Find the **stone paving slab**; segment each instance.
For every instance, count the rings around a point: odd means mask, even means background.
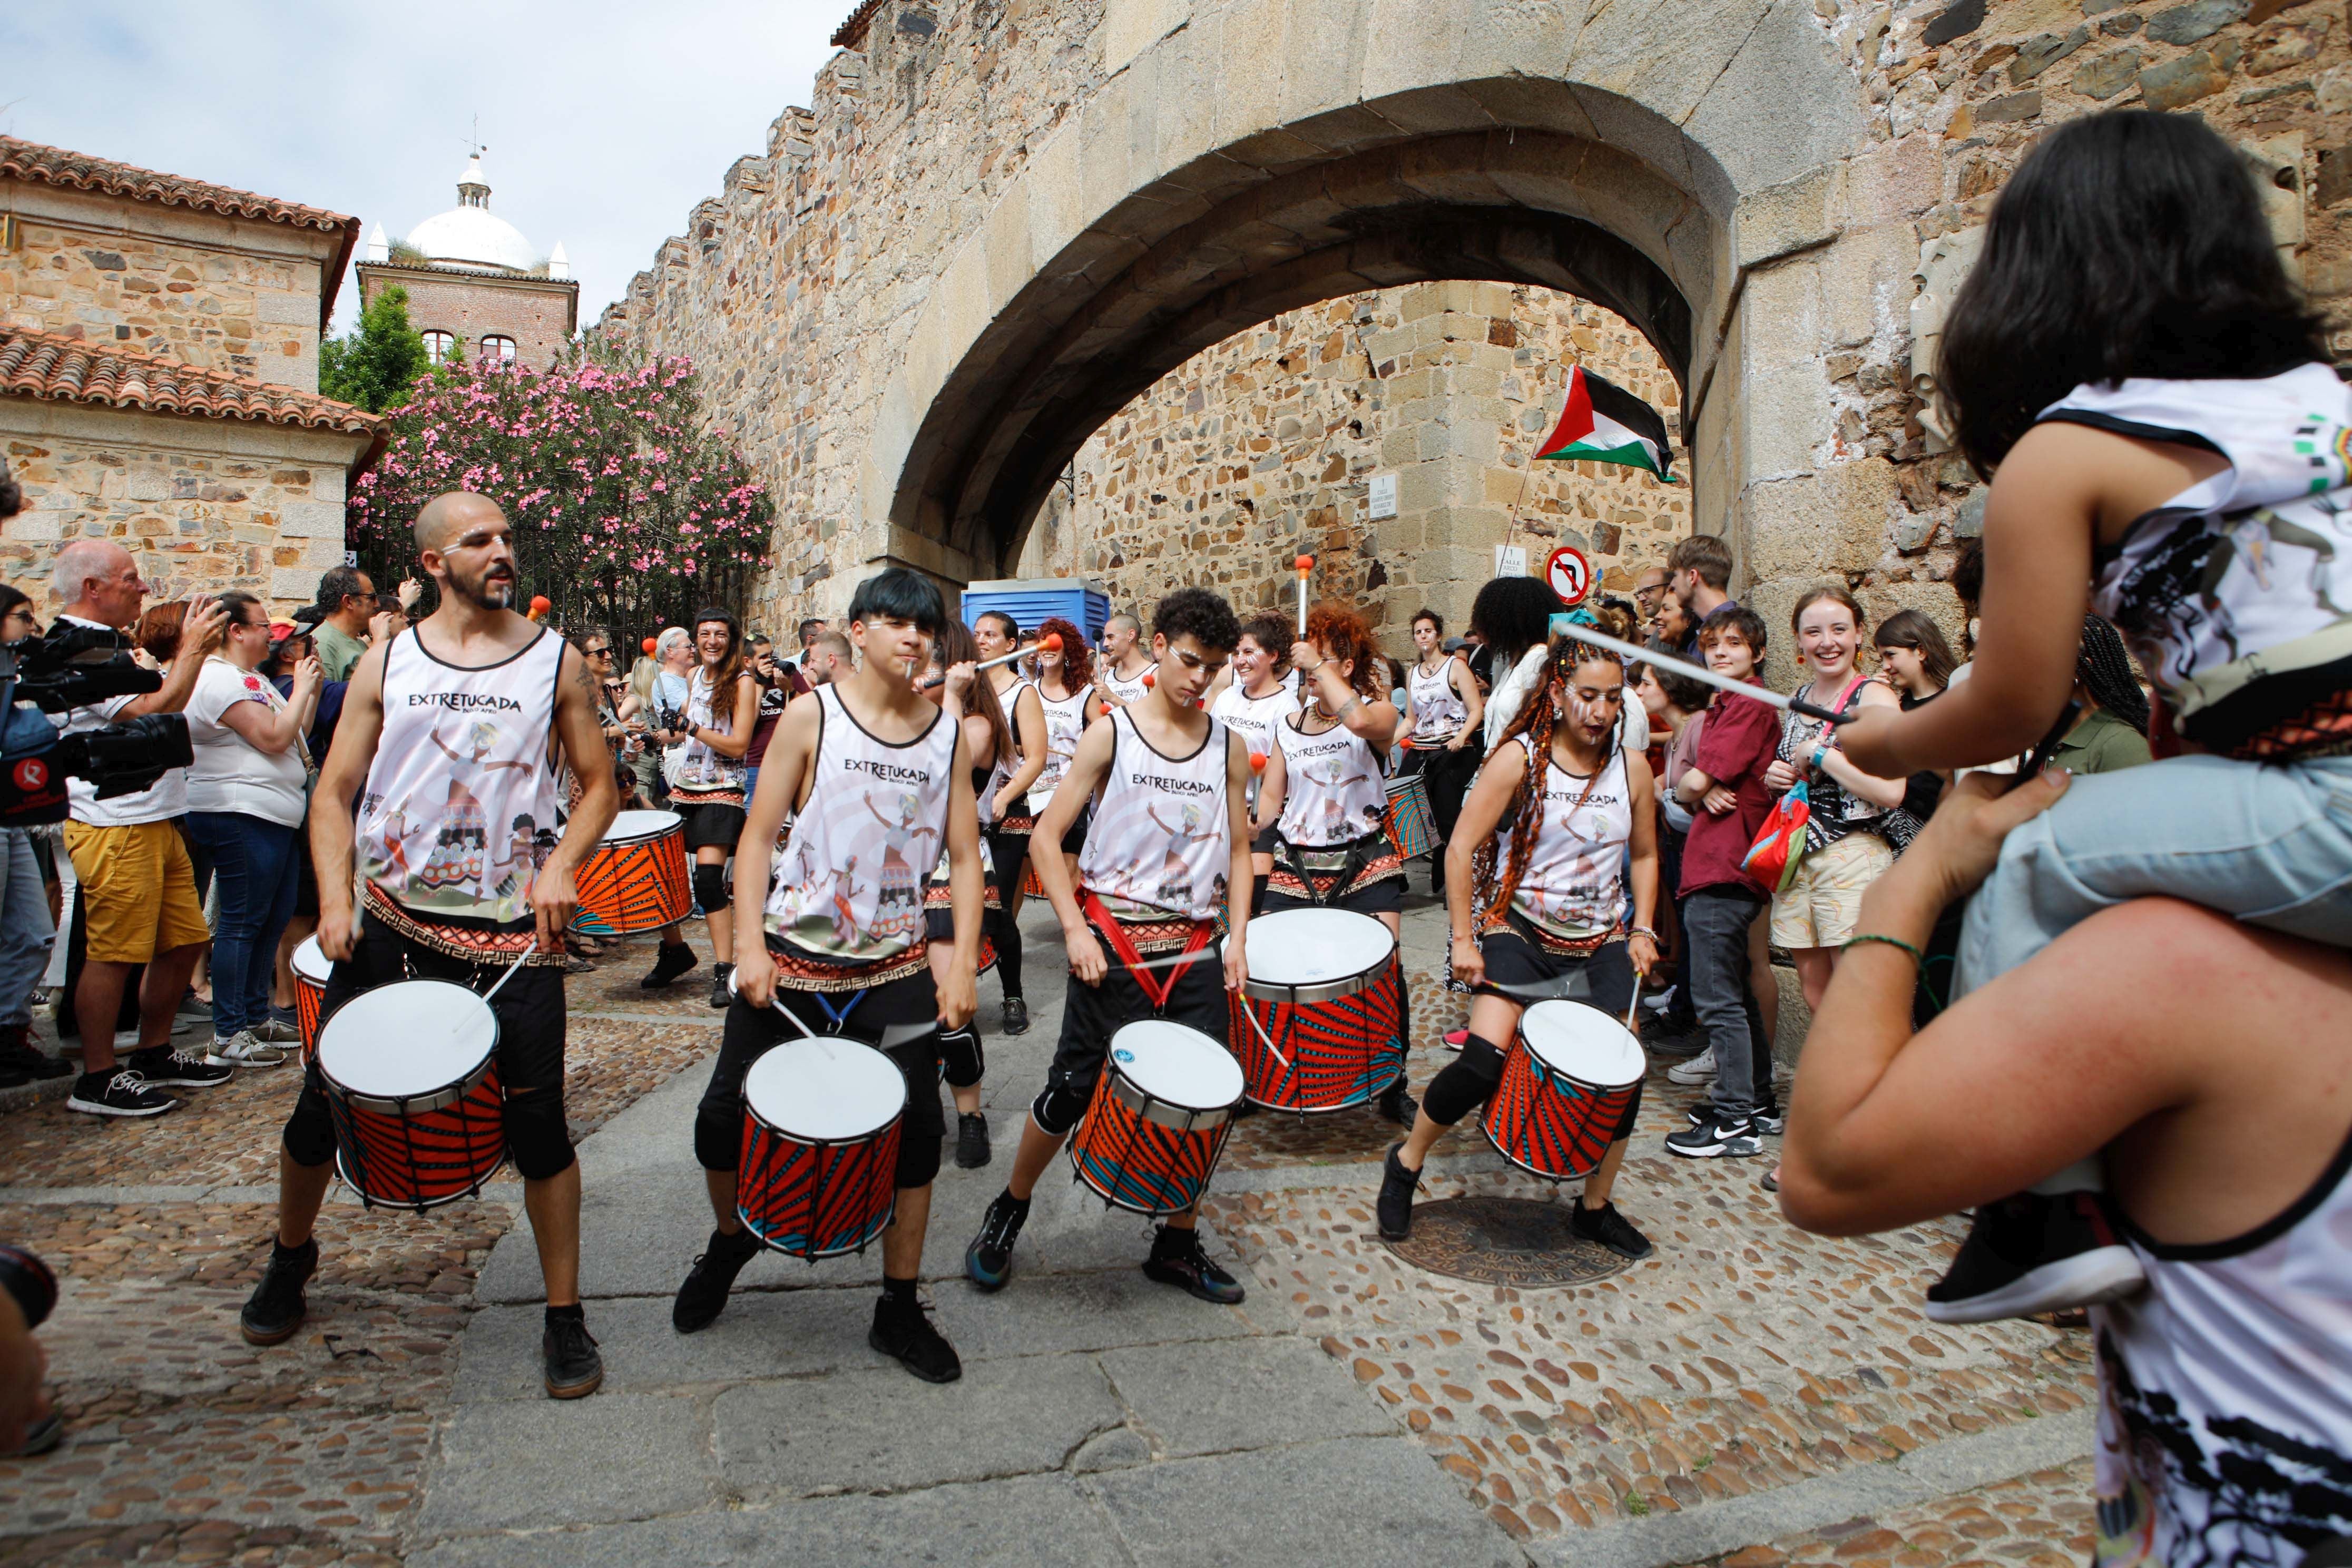
[[[1526,1559],[1494,1523],[1464,1504],[1461,1494],[1413,1444],[1401,1439],[1361,1437],[1156,1465],[1108,1473],[1091,1481],[1140,1568],[1232,1568],[1235,1564],[1346,1564],[1349,1568],[1519,1568]]]
[[[1372,1401],[1366,1400],[1324,1353],[1307,1341],[1286,1335],[1209,1347],[1157,1345],[1105,1352],[1099,1362],[1139,1426],[1151,1435],[1155,1457],[1181,1458],[1347,1436],[1394,1436],[1399,1423]]]
[[[888,1496],[848,1496],[551,1533],[451,1540],[407,1557],[409,1568],[723,1568],[744,1563],[782,1562],[795,1568],[871,1568],[875,1564],[951,1563],[983,1568],[1127,1568],[1132,1563],[1103,1508],[1074,1477],[1034,1476]]]
[[[615,1394],[579,1401],[489,1402],[461,1405],[440,1430],[437,1460],[427,1483],[418,1529],[428,1535],[452,1531],[555,1526],[646,1517],[709,1506],[714,1500],[709,1414],[703,1403],[690,1399]]]

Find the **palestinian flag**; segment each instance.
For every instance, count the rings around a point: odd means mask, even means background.
[[[1647,470],[1667,483],[1675,482],[1667,468],[1670,462],[1669,438],[1661,415],[1639,398],[1578,365],[1570,367],[1566,404],[1560,421],[1538,453],[1540,459],[1587,460],[1622,465]]]

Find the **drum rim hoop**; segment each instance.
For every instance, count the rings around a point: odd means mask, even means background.
[[[684,819],[673,810],[648,814],[665,816],[672,819],[667,826],[645,832],[633,833],[625,836],[603,837],[591,848],[590,853],[639,847],[658,842],[674,836],[683,837]]]
[[[1229,1121],[1239,1100],[1223,1107],[1194,1110],[1156,1096],[1134,1082],[1116,1060],[1106,1058],[1105,1067],[1109,1096],[1141,1120],[1181,1131],[1212,1130]],[[1243,1098],[1246,1098],[1246,1079]]]
[[[836,1041],[869,1051],[889,1068],[898,1086],[898,1103],[887,1120],[866,1131],[837,1138],[814,1138],[797,1132],[761,1115],[749,1096],[750,1071],[782,1049],[817,1044],[804,1037],[789,1036],[770,1047],[746,1068],[740,1092],[746,1118],[767,1130],[795,1143],[814,1149],[873,1142],[903,1121],[911,1102],[904,1074],[894,1058],[868,1041],[845,1034],[826,1034],[819,1038],[828,1043]]]
[[[803,1260],[812,1264],[855,1253],[862,1256],[896,1219],[896,1190],[894,1186],[886,1212],[880,1217],[881,1223],[863,1240],[836,1247],[795,1249],[782,1246],[760,1234],[754,1224],[754,1219],[739,1200],[737,1205],[738,1217],[746,1233],[751,1235],[763,1249],[781,1256]]]
[[[1254,1000],[1302,1006],[1339,1000],[1357,994],[1377,983],[1382,972],[1393,963],[1401,967],[1401,945],[1398,939],[1375,915],[1358,915],[1376,927],[1387,942],[1386,952],[1369,969],[1332,980],[1300,984],[1244,977],[1242,993]],[[1255,918],[1251,925],[1288,913],[1328,912],[1355,913],[1348,910],[1286,910]],[[1217,944],[1220,960],[1223,945],[1222,938]]]
[[[495,1007],[483,1004],[493,1028],[488,1049],[479,1063],[464,1078],[415,1096],[388,1097],[358,1093],[332,1078],[323,1064],[327,1032],[336,1019],[322,1019],[310,1061],[318,1066],[323,1089],[354,1109],[403,1117],[422,1116],[445,1108],[467,1097],[496,1066],[502,1035]],[[352,1001],[394,984],[433,984],[456,989],[481,1004],[481,994],[454,981],[426,975],[396,981],[359,993]]]
[[[489,1179],[509,1163],[509,1151],[502,1140],[499,1147],[498,1158],[485,1172],[466,1185],[447,1194],[419,1201],[391,1199],[370,1194],[352,1178],[347,1166],[345,1152],[339,1142],[333,1163],[337,1177],[362,1197],[363,1207],[383,1207],[403,1212],[421,1214],[467,1199],[481,1197]]]
[[[1525,1051],[1532,1065],[1540,1067],[1548,1076],[1559,1078],[1582,1088],[1601,1091],[1616,1091],[1633,1087],[1645,1080],[1649,1067],[1649,1053],[1636,1036],[1625,1035],[1633,1045],[1634,1056],[1633,1075],[1619,1082],[1604,1082],[1570,1070],[1552,1061],[1528,1041],[1523,1024],[1526,1014],[1543,1003],[1537,1003],[1523,1010],[1520,1022],[1514,1028],[1510,1051]],[[1572,1003],[1613,1024],[1617,1020],[1586,1004]],[[1506,1052],[1507,1067],[1510,1052]]]

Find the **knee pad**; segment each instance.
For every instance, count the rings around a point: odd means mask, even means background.
[[[975,1025],[969,1023],[957,1030],[942,1032],[940,1037],[940,1047],[945,1068],[945,1079],[954,1089],[971,1088],[980,1083],[984,1074],[984,1054],[982,1038]]]
[[[698,1163],[708,1171],[731,1171],[737,1168],[740,1156],[743,1128],[743,1110],[740,1099],[722,1105],[714,1105],[707,1100],[698,1106],[693,1132],[694,1150]]]
[[[565,1120],[561,1091],[552,1089],[536,1089],[511,1096],[504,1101],[504,1122],[509,1148],[519,1173],[527,1181],[545,1180],[561,1173],[573,1163],[575,1157]]]
[[[725,909],[728,903],[724,864],[709,865],[697,862],[692,870],[691,882],[695,898],[706,913]]]
[[[336,1146],[331,1116],[322,1094],[306,1071],[306,1079],[296,1106],[284,1129],[282,1139],[287,1152],[296,1164],[311,1170],[326,1164],[335,1157]]]
[[[945,1123],[937,1084],[937,1049],[929,1038],[888,1053],[907,1080],[908,1098],[900,1133],[899,1146],[894,1173],[894,1184],[901,1189],[925,1186],[931,1183],[939,1172]]]
[[[1503,1060],[1501,1052],[1491,1043],[1474,1036],[1466,1042],[1459,1057],[1442,1069],[1423,1095],[1422,1107],[1434,1121],[1449,1126],[1456,1124],[1490,1098],[1501,1081]]]
[[[1083,1116],[1091,1097],[1091,1091],[1063,1083],[1050,1082],[1033,1101],[1030,1113],[1040,1129],[1055,1138],[1067,1137]]]

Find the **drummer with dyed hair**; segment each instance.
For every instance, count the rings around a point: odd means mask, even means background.
[[[1446,849],[1452,973],[1474,990],[1467,1040],[1460,1055],[1429,1084],[1409,1138],[1388,1150],[1375,1210],[1380,1235],[1393,1241],[1409,1235],[1415,1191],[1426,1155],[1439,1136],[1494,1098],[1524,1022],[1539,1014],[1566,1023],[1536,1043],[1548,1048],[1591,1041],[1603,1070],[1581,1080],[1624,1089],[1612,1126],[1578,1128],[1580,1140],[1602,1150],[1591,1171],[1545,1168],[1549,1151],[1518,1162],[1560,1178],[1586,1178],[1572,1216],[1573,1233],[1633,1259],[1649,1255],[1653,1244],[1615,1209],[1611,1195],[1640,1106],[1640,1050],[1617,1022],[1631,1010],[1639,973],[1655,963],[1658,863],[1651,772],[1643,756],[1619,744],[1624,668],[1616,655],[1563,635],[1551,640],[1532,689],[1486,759]],[[1623,874],[1630,854],[1630,910]]]
[[[1393,940],[1400,932],[1405,865],[1385,829],[1385,763],[1400,718],[1388,698],[1387,669],[1360,616],[1328,603],[1310,610],[1303,637],[1290,651],[1303,708],[1274,724],[1257,804],[1257,816],[1274,824],[1272,868],[1262,903],[1263,913],[1314,908],[1336,909],[1379,919]],[[1410,1127],[1416,1110],[1402,1072],[1376,1100],[1381,1116]],[[1411,1033],[1405,988],[1399,986],[1399,1056],[1410,1047]]]
[[[1072,971],[1060,1037],[1045,1086],[1033,1102],[1008,1187],[992,1201],[966,1255],[967,1274],[982,1290],[1001,1289],[1012,1274],[1012,1255],[1038,1179],[1087,1111],[1118,1030],[1156,1017],[1225,1044],[1230,1014],[1225,990],[1238,989],[1247,973],[1244,942],[1252,883],[1246,797],[1251,773],[1245,743],[1200,705],[1239,640],[1240,625],[1224,598],[1204,588],[1183,588],[1160,599],[1153,614],[1153,679],[1141,696],[1087,729],[1066,773],[1035,826],[1041,843],[1056,843],[1097,792],[1073,882],[1060,856],[1039,858],[1037,874],[1062,925]],[[1204,1252],[1195,1232],[1195,1209],[1171,1214],[1155,1234],[1145,1274],[1214,1304],[1241,1302],[1244,1288]],[[1221,905],[1230,921],[1221,977],[1211,946]]]
[[[772,738],[736,854],[734,997],[692,1135],[717,1226],[674,1300],[673,1325],[681,1333],[698,1332],[719,1317],[738,1273],[762,1245],[740,1211],[768,1194],[742,1190],[747,1078],[771,1049],[811,1033],[849,1036],[877,1047],[903,1078],[905,1102],[892,1175],[895,1202],[882,1233],[883,1282],[867,1343],[929,1383],[959,1379],[961,1358],[928,1318],[916,1292],[945,1123],[939,1100],[941,1030],[960,1030],[973,1016],[983,889],[970,756],[959,724],[919,689],[947,611],[937,587],[915,571],[894,567],[861,583],[847,611],[848,634],[859,655],[855,671],[788,705]],[[954,952],[934,976],[919,877],[933,865],[945,842]],[[843,1249],[814,1236],[797,1240],[810,1257]],[[788,814],[793,826],[780,852],[773,847]],[[752,1108],[806,1111],[798,1104]]]
[[[599,730],[597,681],[576,648],[513,609],[519,590],[508,519],[488,497],[456,491],[428,502],[414,524],[418,560],[440,591],[435,613],[366,652],[356,666],[309,816],[320,908],[316,941],[331,965],[320,1007],[328,1030],[281,1138],[278,1226],[266,1271],[240,1317],[244,1339],[266,1346],[292,1338],[306,1318],[305,1285],[320,1260],[312,1226],[336,1169],[337,1136],[330,1104],[333,1015],[361,993],[411,977],[450,981],[480,993],[492,989],[504,1142],[521,1177],[545,1285],[544,1388],[554,1398],[582,1397],[600,1386],[604,1368],[578,1298],[580,1175],[563,1110],[565,931],[579,907],[573,871],[597,847],[618,806],[611,754]],[[425,1067],[436,1042],[416,1034],[357,1044],[385,1070]],[[565,769],[577,776],[581,795],[556,837]],[[446,1086],[446,1071],[413,1085],[419,1097]],[[488,824],[502,828],[493,852]]]

